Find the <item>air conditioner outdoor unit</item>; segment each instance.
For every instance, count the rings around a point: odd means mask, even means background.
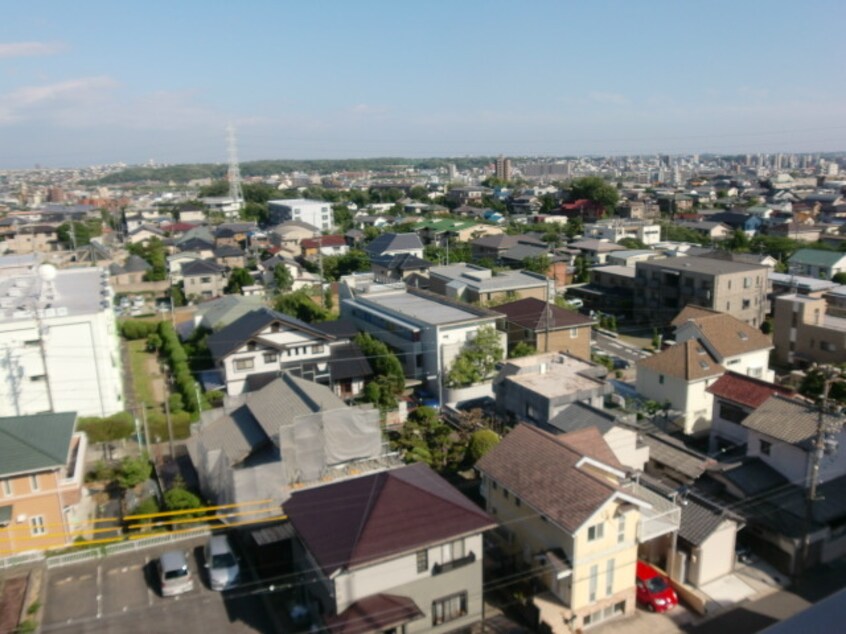
[[[22,523],[26,521],[27,519],[27,515],[25,514],[18,514],[16,518],[17,523]]]

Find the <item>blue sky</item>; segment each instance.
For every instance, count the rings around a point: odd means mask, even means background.
[[[225,126],[236,124],[241,159],[397,156],[631,154],[636,153],[825,151],[846,149],[846,90],[842,44],[846,5],[842,0],[693,1],[603,0],[532,2],[412,0],[283,2],[279,0],[230,2],[208,0],[30,1],[6,5],[0,31],[0,167],[67,166],[112,162],[225,162]]]

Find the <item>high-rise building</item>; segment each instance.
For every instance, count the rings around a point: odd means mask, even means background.
[[[512,172],[511,159],[501,155],[496,159],[495,168],[495,177],[500,180],[505,181],[511,181]]]

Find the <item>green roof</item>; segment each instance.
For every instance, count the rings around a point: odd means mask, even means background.
[[[789,259],[789,263],[796,263],[809,265],[828,266],[836,264],[844,258],[846,254],[836,251],[828,251],[816,249],[800,249],[793,254]]]
[[[479,224],[478,222],[471,220],[438,219],[440,220],[430,220],[422,221],[413,226],[414,230],[427,229],[438,231],[455,231],[460,230]]]
[[[69,448],[76,424],[77,412],[63,412],[61,413],[45,413],[26,416],[8,417],[0,418],[0,476],[11,474],[51,469],[64,465],[67,461]]]

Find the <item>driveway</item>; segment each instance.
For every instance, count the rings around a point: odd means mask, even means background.
[[[272,632],[273,628],[260,599],[264,587],[247,580],[242,585],[224,593],[212,591],[208,587],[202,561],[202,548],[205,538],[198,538],[141,551],[48,570],[45,583],[44,612],[41,631],[84,632],[188,632],[219,633]],[[154,570],[155,559],[163,552],[175,549],[186,552],[195,583],[193,591],[173,597],[160,597]]]

